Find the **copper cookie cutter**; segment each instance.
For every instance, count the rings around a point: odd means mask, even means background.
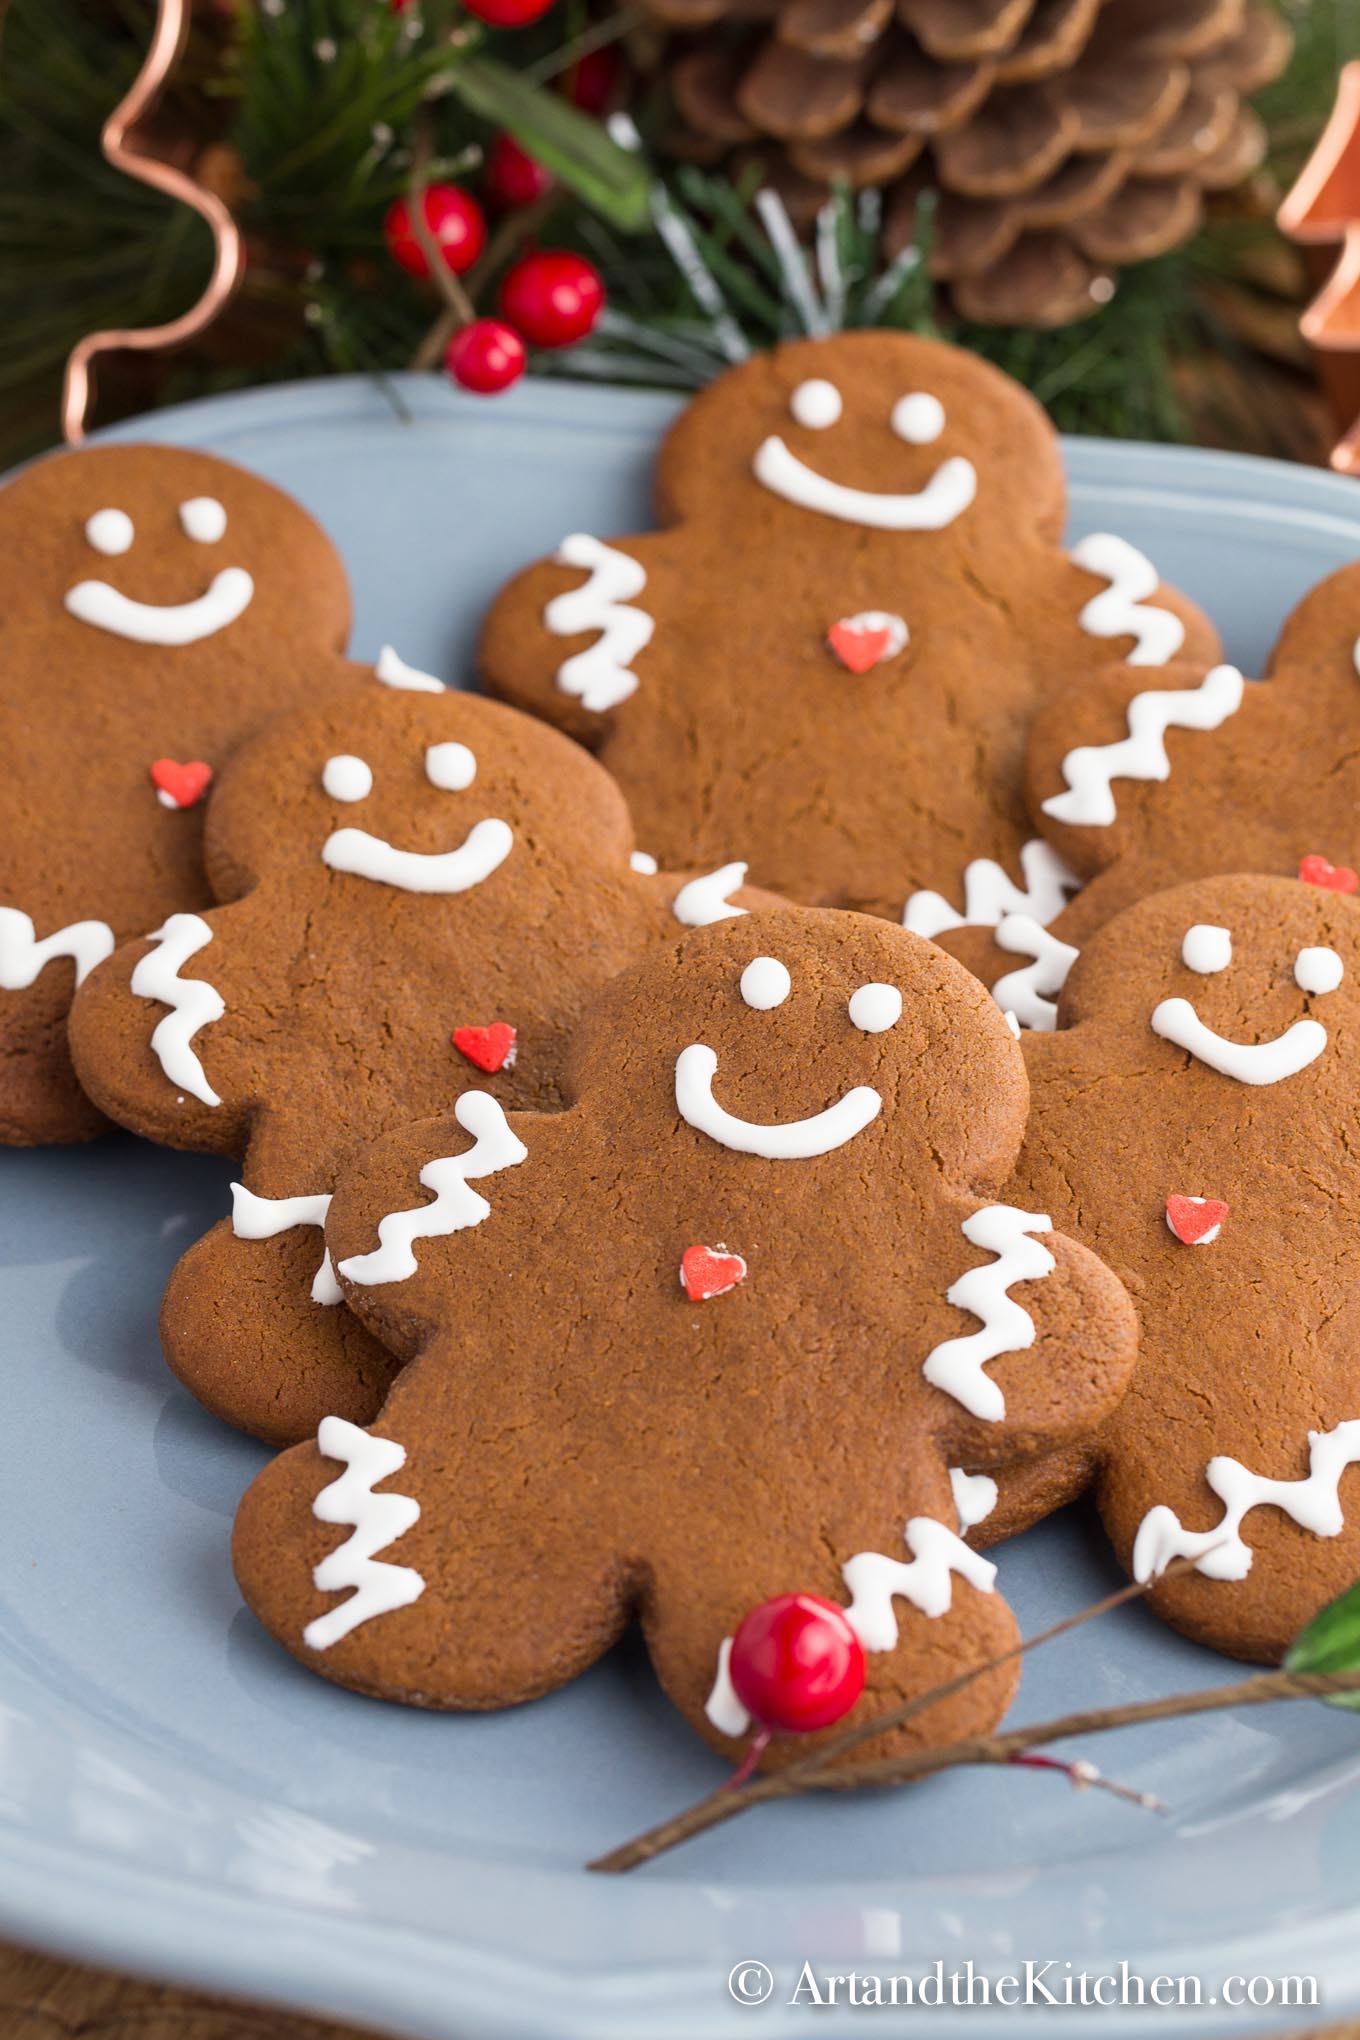
[[[188,34],[190,0],[158,0],[156,27],[144,61],[128,93],[105,121],[101,134],[101,151],[111,166],[197,211],[209,226],[214,242],[214,262],[209,282],[196,304],[177,318],[154,328],[100,331],[83,338],[68,356],[62,400],[62,431],[68,444],[82,443],[93,394],[92,366],[98,355],[117,350],[153,352],[172,348],[194,338],[219,314],[238,285],[244,267],[240,232],[223,202],[182,172],[138,146],[137,126],[153,110],[182,53]]]
[[[1360,476],[1360,60],[1342,67],[1333,112],[1309,159],[1276,214],[1281,231],[1303,249],[1321,289],[1299,321],[1302,336],[1317,353],[1320,379],[1340,423],[1354,420],[1332,451],[1331,464],[1340,473]]]

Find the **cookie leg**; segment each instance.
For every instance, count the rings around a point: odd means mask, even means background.
[[[377,1433],[327,1418],[315,1444],[299,1445],[270,1463],[243,1496],[233,1535],[233,1563],[244,1598],[263,1625],[308,1668],[356,1690],[432,1708],[481,1710],[511,1705],[546,1694],[586,1669],[612,1645],[625,1624],[637,1585],[614,1555],[609,1497],[597,1493],[559,1435],[548,1452],[516,1426],[479,1426],[477,1404],[443,1368],[433,1383],[423,1362],[407,1371],[426,1374],[427,1391],[412,1399],[400,1381]]]
[[[314,1435],[322,1418],[334,1414],[356,1423],[370,1422],[380,1409],[398,1364],[345,1307],[321,1262],[325,1244],[319,1226],[301,1223],[262,1237],[241,1237],[225,1218],[180,1258],[167,1285],[160,1317],[162,1344],[171,1369],[203,1406],[231,1424],[273,1445],[289,1445]]]
[[[937,1521],[915,1518],[885,1551],[859,1554],[847,1567],[835,1567],[813,1523],[805,1545],[770,1546],[759,1553],[745,1531],[733,1526],[726,1547],[701,1564],[693,1549],[659,1569],[642,1621],[657,1674],[672,1700],[700,1734],[735,1764],[744,1756],[753,1731],[729,1678],[727,1643],[748,1611],[796,1586],[844,1608],[863,1646],[866,1677],[862,1695],[850,1712],[823,1732],[775,1736],[761,1766],[773,1770],[851,1728],[883,1715],[1009,1650],[1019,1640],[1014,1618],[993,1584],[994,1568]],[[980,1675],[969,1687],[857,1750],[857,1758],[886,1756],[990,1731],[1002,1717],[1018,1683],[1018,1666],[1012,1661]]]

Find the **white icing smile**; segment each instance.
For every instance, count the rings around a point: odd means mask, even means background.
[[[684,1048],[676,1062],[675,1095],[678,1112],[687,1123],[730,1150],[771,1159],[800,1159],[818,1157],[844,1146],[874,1120],[882,1109],[881,1095],[871,1087],[856,1086],[823,1112],[801,1120],[763,1124],[738,1118],[719,1105],[712,1094],[718,1058],[710,1047],[696,1043]]]
[[[178,647],[198,642],[235,623],[252,601],[255,587],[250,573],[235,566],[219,572],[202,595],[189,603],[158,606],[133,599],[101,580],[82,581],[69,590],[63,603],[68,613],[94,627],[135,642]],[[83,534],[92,549],[106,556],[119,556],[129,551],[136,537],[132,519],[119,508],[104,508],[87,519]],[[179,520],[185,535],[198,544],[215,544],[226,534],[227,512],[217,499],[199,496],[179,505]]]
[[[767,489],[794,505],[853,524],[892,531],[939,530],[953,522],[973,502],[977,489],[977,474],[972,462],[958,455],[944,460],[920,491],[896,493],[867,491],[835,483],[797,457],[779,435],[771,435],[759,446],[753,463],[755,478]],[[908,444],[929,444],[943,432],[946,420],[943,406],[928,392],[914,392],[902,397],[894,407],[890,419],[891,430]],[[841,418],[841,395],[831,383],[816,379],[798,386],[790,400],[791,415],[803,427],[825,431]]]
[[[1280,1035],[1263,1043],[1245,1044],[1219,1034],[1200,1019],[1192,1002],[1177,996],[1160,1002],[1151,1015],[1152,1030],[1220,1073],[1250,1085],[1272,1084],[1299,1073],[1321,1055],[1329,1041],[1326,1029],[1312,1018],[1296,1021]],[[1202,975],[1226,969],[1231,960],[1231,931],[1198,923],[1187,932],[1182,945],[1182,961]],[[1316,996],[1334,992],[1342,981],[1345,966],[1332,948],[1302,948],[1295,961],[1294,978],[1302,990]]]
[[[514,839],[510,826],[499,819],[485,819],[474,825],[459,848],[440,853],[418,853],[400,849],[385,840],[358,828],[340,828],[328,837],[321,851],[323,862],[334,870],[417,893],[452,894],[464,892],[483,882],[503,863],[513,849]]]

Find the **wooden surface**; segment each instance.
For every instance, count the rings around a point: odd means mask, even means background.
[[[0,2040],[373,2040],[356,2029],[258,2006],[251,2006],[135,1981],[0,1944]],[[1360,2022],[1315,2029],[1305,2040],[1360,2040]]]
[[[99,2040],[372,2040],[352,2029],[262,2007],[249,2006],[122,1978],[0,1944],[0,2040]]]

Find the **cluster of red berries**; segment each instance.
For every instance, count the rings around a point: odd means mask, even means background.
[[[452,337],[445,355],[445,370],[459,386],[481,395],[504,391],[525,372],[528,345],[550,350],[570,346],[592,331],[604,306],[605,292],[599,272],[585,258],[566,251],[535,251],[517,261],[502,280],[498,317],[475,318]],[[481,201],[458,186],[442,183],[427,186],[423,199],[424,222],[448,269],[458,277],[470,270],[482,254],[487,240],[486,211],[504,214],[532,204],[552,187],[552,175],[509,134],[501,134],[489,145],[484,166]],[[411,275],[427,279],[431,268],[406,199],[390,206],[383,227],[391,259]],[[583,57],[565,82],[570,99],[584,111],[600,112],[612,85],[615,69],[612,51],[598,50]],[[469,13],[493,28],[523,28],[546,12],[554,0],[463,0]],[[395,10],[402,11],[407,0],[391,0]]]

